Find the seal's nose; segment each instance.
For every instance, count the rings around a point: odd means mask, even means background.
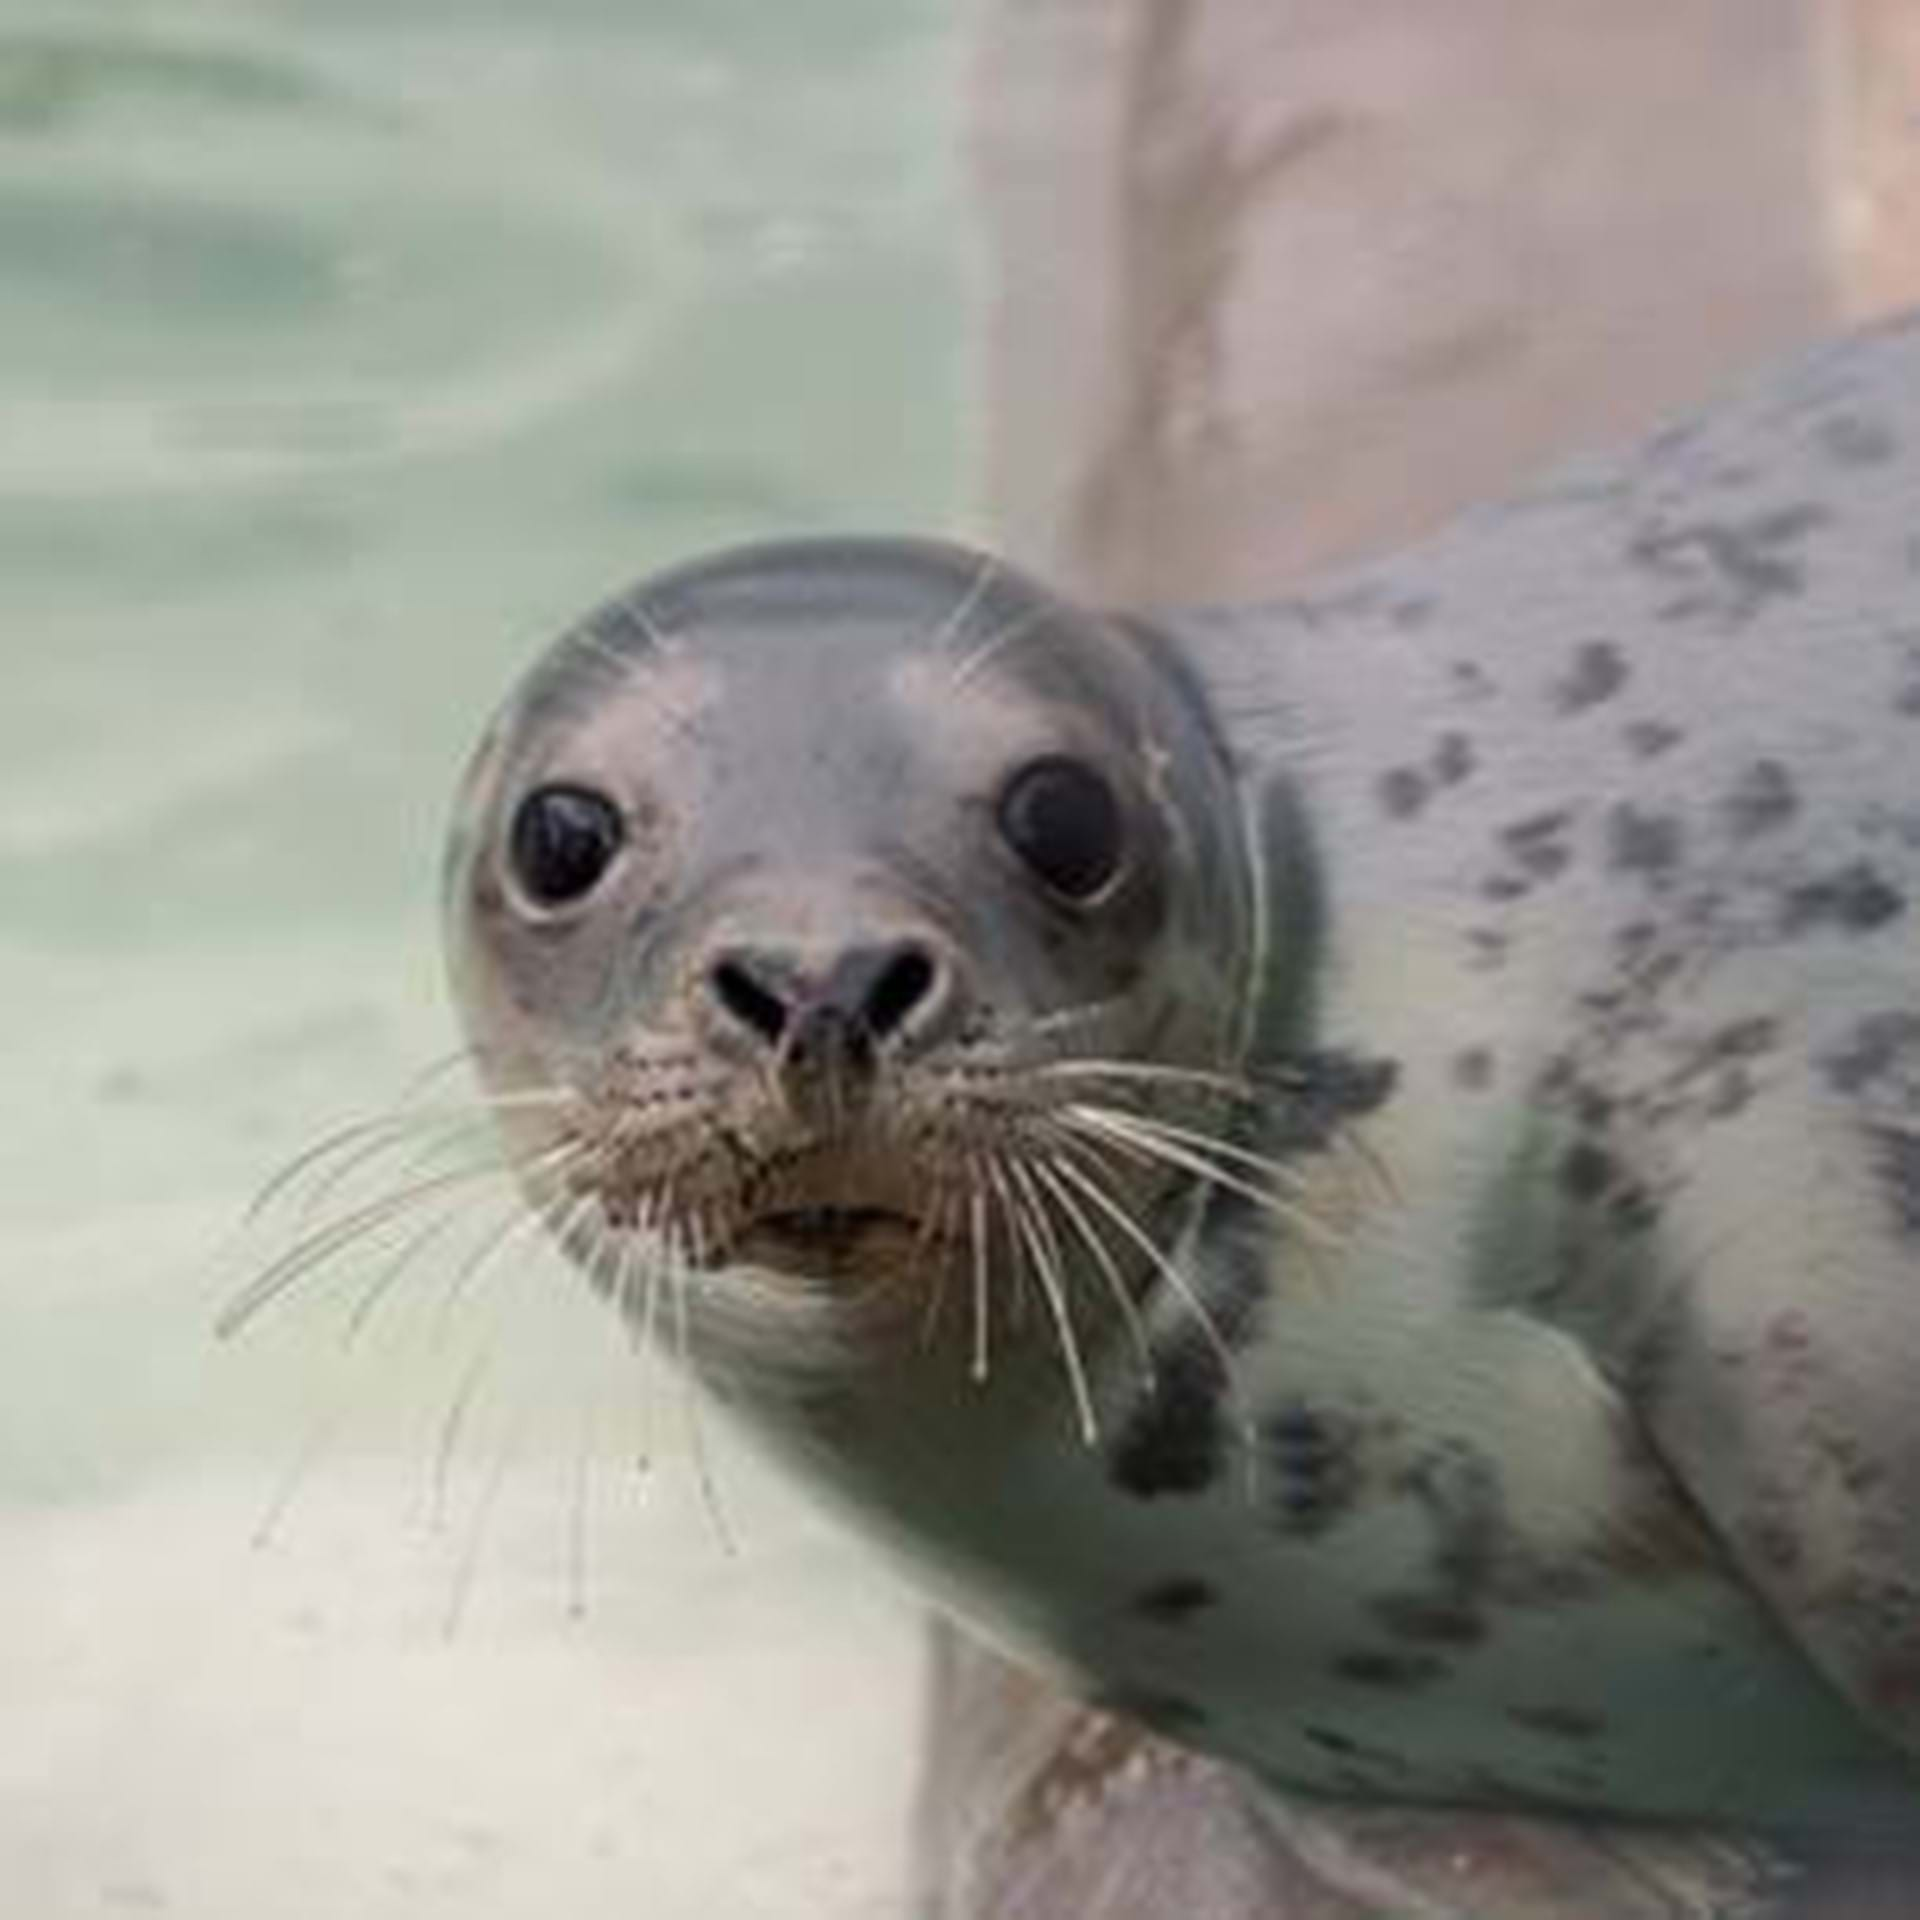
[[[736,945],[716,955],[706,970],[706,986],[711,1000],[736,1034],[746,1033],[794,1067],[837,1064],[860,1068],[871,1066],[874,1053],[908,1030],[937,1000],[942,970],[932,951],[915,940],[847,947],[822,968],[782,949]]]

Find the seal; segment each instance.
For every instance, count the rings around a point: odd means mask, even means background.
[[[1365,1801],[1843,1833],[1914,1831],[1920,1751],[1920,323],[1848,340],[1627,456],[1586,465],[1406,556],[1273,606],[1122,617],[1071,604],[993,557],[922,539],[817,540],[743,547],[638,585],[557,641],[507,700],[467,772],[445,870],[454,992],[528,1202],[620,1312],[648,1331],[665,1313],[688,1365],[946,1608],[1024,1663],[1270,1788]]]

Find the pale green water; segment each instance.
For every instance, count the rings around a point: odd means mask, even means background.
[[[741,1555],[723,1556],[682,1475],[572,1522],[582,1408],[616,1407],[621,1387],[572,1333],[522,1367],[521,1397],[540,1412],[494,1512],[469,1484],[437,1534],[414,1525],[428,1445],[400,1413],[351,1413],[261,1554],[246,1544],[287,1468],[339,1399],[297,1336],[216,1350],[208,1254],[263,1174],[335,1118],[375,1107],[446,1046],[430,905],[435,851],[451,779],[488,706],[540,635],[633,574],[696,546],[777,530],[950,523],[962,451],[965,265],[954,125],[964,49],[935,0],[514,6],[409,0],[161,8],[68,3],[0,9],[0,1050],[0,1912],[43,1920],[125,1911],[201,1915],[891,1915],[909,1636],[904,1610],[737,1461],[721,1461]],[[413,1358],[376,1367],[385,1404],[407,1409]]]

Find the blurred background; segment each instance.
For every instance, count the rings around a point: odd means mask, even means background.
[[[496,0],[0,0],[0,1375],[0,1907],[23,1916],[633,1915],[894,1920],[918,1667],[911,1606],[710,1423],[705,1494],[677,1392],[650,1389],[562,1271],[524,1253],[444,1323],[428,1261],[358,1340],[346,1336],[368,1274],[347,1264],[223,1347],[213,1318],[295,1224],[238,1231],[249,1193],[329,1127],[379,1110],[448,1049],[432,900],[437,845],[458,765],[509,678],[555,626],[644,570],[703,545],[773,532],[908,526],[990,534],[1074,587],[1125,601],[1254,595],[1405,538],[1572,450],[1629,437],[1789,346],[1916,297],[1915,0],[1233,0],[554,0],[537,11]]]
[[[634,1370],[561,1272],[522,1254],[519,1311],[484,1290],[448,1340],[375,1326],[346,1354],[337,1309],[368,1272],[349,1263],[232,1346],[211,1337],[220,1299],[287,1243],[286,1222],[231,1244],[249,1194],[308,1141],[384,1105],[453,1042],[439,987],[434,878],[443,817],[461,761],[509,680],[557,625],[644,570],[696,547],[780,530],[946,524],[960,472],[964,234],[956,216],[960,37],[944,4],[446,4],[441,0],[160,6],[0,5],[0,1351],[0,1910],[34,1920],[154,1912],[214,1920],[354,1915],[893,1915],[914,1669],[908,1607],[715,1436],[730,1553],[685,1467],[679,1399],[658,1394],[654,1472],[638,1473]],[[445,1472],[442,1429],[478,1355],[487,1371]]]

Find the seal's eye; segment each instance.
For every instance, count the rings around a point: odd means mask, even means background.
[[[1039,879],[1057,893],[1071,900],[1089,900],[1112,878],[1120,863],[1123,840],[1122,811],[1110,786],[1096,771],[1079,761],[1058,755],[1035,760],[1016,773],[1001,795],[998,818],[1003,837]]]
[[[558,906],[581,898],[594,886],[620,849],[624,833],[620,813],[605,796],[583,787],[556,785],[537,789],[525,797],[514,814],[509,837],[509,853],[513,874],[532,901],[541,906]]]

